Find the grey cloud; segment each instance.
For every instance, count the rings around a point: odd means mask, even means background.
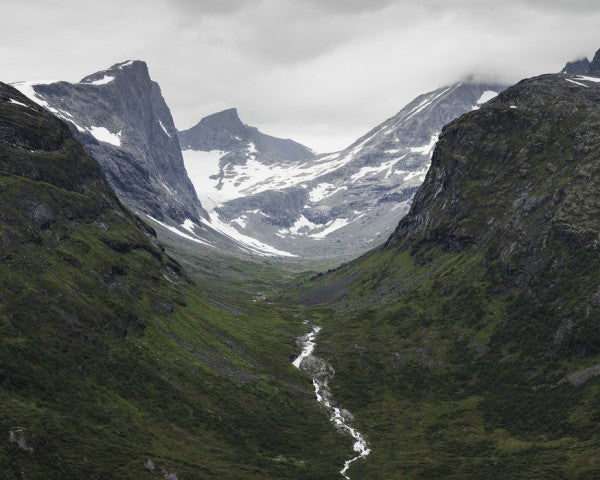
[[[558,0],[523,0],[524,4],[531,7],[548,10],[549,9],[567,12],[583,12],[600,11],[600,2],[593,0],[574,0],[570,1]]]
[[[212,14],[230,14],[250,4],[252,0],[168,0],[168,4],[185,12],[185,14],[199,15]]]
[[[52,78],[76,81],[85,75],[131,57],[147,60],[152,77],[159,82],[179,128],[192,126],[203,116],[228,107],[237,107],[243,120],[275,135],[293,138],[321,151],[339,149],[394,113],[416,95],[454,81],[470,73],[514,82],[524,77],[559,70],[566,61],[582,55],[591,56],[600,45],[596,31],[600,20],[600,2],[545,0],[457,0],[453,2],[438,0],[405,1],[311,0],[108,0],[86,3],[85,9],[73,0],[42,1],[0,0],[12,19],[0,28],[0,70],[3,81]]]
[[[368,1],[360,0],[303,0],[318,7],[332,11],[338,12],[344,14],[352,14],[357,12],[374,11],[378,10],[392,4],[396,0],[372,0]]]

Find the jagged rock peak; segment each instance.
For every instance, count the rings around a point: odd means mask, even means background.
[[[226,128],[240,128],[244,126],[244,125],[240,119],[236,108],[230,108],[219,112],[215,113],[203,118],[199,123],[200,124],[209,125],[217,127]]]
[[[146,62],[139,60],[128,60],[113,65],[107,69],[96,72],[81,79],[79,83],[88,84],[104,84],[109,83],[116,78],[125,76],[143,78],[150,81],[149,71]]]
[[[593,75],[600,75],[600,48],[595,54],[591,63],[590,64],[589,73]]]
[[[69,124],[74,135],[100,165],[107,179],[121,200],[132,209],[145,213],[161,221],[168,219],[180,224],[189,219],[197,224],[205,214],[185,170],[176,131],[170,111],[161,93],[159,85],[151,79],[147,64],[139,60],[128,60],[84,77],[80,83],[59,82],[50,84],[36,83],[16,86],[35,101],[42,104]]]
[[[561,71],[561,73],[571,74],[576,75],[589,75],[600,76],[600,48],[595,54],[591,63],[588,58],[584,57],[568,62],[565,66]]]
[[[565,66],[561,71],[561,73],[573,74],[578,75],[584,75],[589,73],[590,65],[590,61],[585,57],[579,59],[568,62]]]
[[[184,148],[194,148],[202,150],[227,150],[244,145],[249,141],[249,131],[256,130],[243,124],[239,117],[236,108],[231,108],[226,110],[204,117],[194,126],[189,129],[179,133],[180,144]]]
[[[268,156],[271,161],[300,161],[314,156],[313,152],[308,148],[290,139],[283,139],[264,134],[254,127],[245,124],[239,119],[237,108],[230,108],[205,117],[188,130],[179,131],[179,137],[180,143],[183,150],[191,149],[204,151],[217,150],[230,152],[239,148],[244,149],[243,156],[245,157],[249,146],[258,151],[259,156]]]

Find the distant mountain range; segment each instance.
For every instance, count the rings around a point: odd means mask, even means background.
[[[67,122],[75,136],[99,163],[110,184],[125,204],[193,244],[195,248],[216,248],[258,255],[308,259],[349,258],[383,242],[399,219],[406,213],[412,197],[428,169],[431,152],[443,125],[466,112],[474,110],[506,87],[502,85],[465,81],[419,96],[400,111],[342,151],[319,155],[297,142],[267,135],[241,121],[235,108],[208,116],[190,129],[177,132],[170,112],[157,83],[151,80],[146,63],[140,61],[126,61],[85,77],[79,83],[57,82],[20,82],[14,87]]]
[[[430,156],[438,135],[445,124],[466,112],[476,109],[504,89],[504,85],[484,83],[467,80],[419,96],[396,114],[340,152],[314,156],[309,149],[289,140],[273,139],[243,124],[234,108],[208,117],[191,129],[179,133],[186,167],[203,203],[212,217],[245,235],[304,258],[352,257],[385,240],[398,220],[407,212],[412,196],[423,180],[429,166]]]
[[[22,82],[15,85],[20,91],[67,122],[75,136],[98,161],[109,182],[124,203],[173,233],[193,243],[195,248],[216,248],[257,255],[320,260],[351,258],[385,241],[398,221],[407,213],[416,190],[425,178],[436,141],[445,124],[479,107],[505,89],[506,85],[477,81],[470,79],[420,95],[394,115],[339,152],[317,155],[311,149],[292,140],[273,137],[243,123],[234,108],[205,117],[193,127],[178,132],[157,83],[151,80],[146,63],[139,61],[127,61],[88,76],[77,83],[59,82]],[[591,62],[586,58],[567,63],[563,75],[600,75],[600,57],[597,53]]]

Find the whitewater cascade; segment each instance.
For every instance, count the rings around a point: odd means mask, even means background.
[[[301,354],[293,360],[293,365],[311,376],[317,401],[325,406],[330,415],[330,419],[337,428],[350,434],[354,440],[353,448],[357,455],[345,461],[344,466],[339,472],[345,479],[350,480],[350,478],[347,474],[348,469],[353,462],[368,455],[371,451],[363,435],[357,430],[349,425],[348,420],[353,417],[349,412],[338,407],[333,404],[331,394],[329,390],[328,382],[334,370],[325,362],[312,354],[316,345],[316,337],[321,329],[319,326],[314,326],[310,332],[300,337],[297,341],[301,348]],[[318,364],[317,368],[313,367],[315,363]],[[322,368],[325,366],[329,368]]]

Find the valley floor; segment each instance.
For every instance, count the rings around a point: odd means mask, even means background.
[[[206,279],[207,271],[229,272],[228,276],[216,275],[212,291],[229,298],[252,298],[255,305],[261,305],[287,320],[287,344],[291,347],[293,336],[305,335],[311,324],[321,326],[312,356],[319,360],[306,365],[306,371],[322,385],[337,403],[352,412],[352,423],[366,443],[358,447],[371,454],[352,463],[344,474],[353,479],[464,479],[593,479],[600,470],[600,447],[596,414],[600,409],[600,383],[593,379],[581,388],[559,380],[566,372],[580,369],[599,361],[595,356],[584,361],[544,360],[533,352],[494,352],[496,319],[505,313],[504,300],[494,299],[479,278],[485,266],[480,257],[438,255],[426,269],[415,264],[409,255],[373,252],[327,275],[298,271],[297,266],[277,262],[191,257],[180,246],[170,245],[178,259]],[[314,412],[338,442],[339,453],[328,458],[329,466],[338,470],[352,455],[352,442],[343,425],[336,433],[328,413],[319,408],[311,391]],[[463,289],[435,301],[439,289],[455,292],[454,273],[462,272]],[[323,472],[317,478],[344,478],[338,473],[332,477]],[[255,339],[266,333],[257,325]],[[484,320],[491,328],[480,330]],[[312,390],[307,378],[304,389]],[[325,399],[317,388],[321,403]]]

